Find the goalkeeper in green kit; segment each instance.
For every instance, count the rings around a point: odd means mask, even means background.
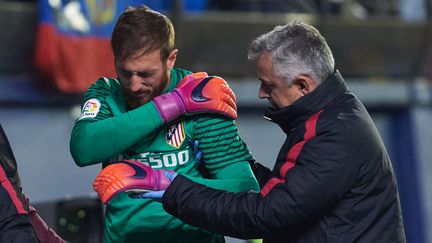
[[[120,165],[110,172],[114,177],[117,170],[131,170],[130,179],[136,181],[149,175],[145,167],[152,168],[158,171],[151,176],[167,176],[166,171],[174,171],[195,181],[213,188],[234,192],[260,190],[248,163],[254,160],[245,144],[238,135],[236,126],[233,120],[237,117],[235,97],[225,80],[219,77],[209,76],[205,73],[194,73],[173,67],[176,59],[178,50],[174,48],[174,28],[167,17],[144,6],[139,6],[134,8],[128,8],[119,18],[114,29],[111,40],[118,78],[100,78],[84,93],[81,116],[76,122],[71,135],[70,147],[71,153],[77,165],[86,166],[100,163],[107,169],[113,165]],[[107,207],[104,220],[105,230],[105,242],[225,242],[223,236],[198,228],[186,224],[165,212],[161,203],[150,199],[133,200],[133,192],[127,191],[122,193],[99,195]],[[108,180],[95,185],[95,188],[104,187]]]

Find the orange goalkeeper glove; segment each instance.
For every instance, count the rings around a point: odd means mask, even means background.
[[[108,204],[113,197],[119,193],[127,191],[140,192],[165,190],[168,187],[171,181],[165,174],[166,170],[153,170],[151,167],[137,161],[131,160],[125,160],[114,164],[111,164],[104,168],[95,179],[93,186],[98,195],[104,204]]]

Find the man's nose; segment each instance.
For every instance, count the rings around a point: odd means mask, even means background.
[[[263,89],[262,85],[260,85],[259,91],[258,95],[260,99],[265,99],[269,98],[269,96],[267,92]]]
[[[134,74],[133,74],[130,79],[129,88],[131,92],[135,92],[139,91],[139,88],[140,90],[142,84],[141,83],[141,79],[138,75]]]

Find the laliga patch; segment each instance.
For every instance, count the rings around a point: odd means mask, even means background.
[[[185,138],[184,124],[185,123],[181,122],[180,123],[172,125],[167,128],[166,140],[168,144],[178,149],[183,142]]]
[[[96,117],[100,109],[101,105],[98,99],[93,98],[88,100],[87,100],[83,106],[81,111],[81,115],[79,119],[88,118],[92,118]]]

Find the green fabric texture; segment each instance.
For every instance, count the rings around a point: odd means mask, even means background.
[[[150,166],[155,169],[164,169],[173,170],[199,183],[215,188],[233,192],[259,190],[258,184],[251,170],[249,163],[253,158],[245,144],[239,136],[235,122],[219,115],[207,114],[188,116],[169,124],[162,124],[161,118],[152,101],[134,110],[127,110],[119,80],[108,78],[101,78],[90,87],[83,97],[82,110],[82,116],[76,122],[71,135],[70,147],[71,153],[77,165],[86,166],[101,163],[105,165],[126,159],[134,159]],[[225,242],[224,237],[186,224],[165,212],[161,203],[150,199],[130,199],[126,193],[121,193],[113,198],[106,208],[105,221],[105,242]],[[185,75],[191,73],[185,70],[174,68],[171,73],[170,85],[164,92],[172,91]],[[202,162],[196,161],[193,147],[189,144],[189,140],[199,140],[199,148],[202,153]]]

